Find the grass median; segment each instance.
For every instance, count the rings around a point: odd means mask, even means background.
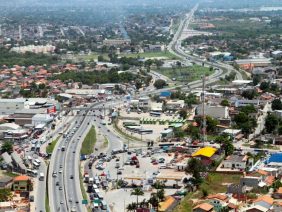
[[[59,136],[49,144],[46,148],[46,153],[48,154],[52,154],[53,151],[56,145],[56,144],[60,138],[60,136]]]
[[[92,153],[93,153],[94,149],[94,146],[96,142],[96,133],[95,128],[93,125],[87,134],[82,144],[82,147],[80,153],[84,155],[88,155]]]

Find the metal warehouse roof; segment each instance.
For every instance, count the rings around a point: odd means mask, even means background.
[[[208,157],[209,158],[213,156],[217,150],[218,149],[216,149],[212,147],[205,147],[203,148],[202,148],[198,150],[192,154],[193,157],[200,156]]]

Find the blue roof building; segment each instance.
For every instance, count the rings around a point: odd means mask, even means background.
[[[169,97],[171,96],[171,92],[169,91],[164,91],[160,93],[160,97],[170,98]]]
[[[271,162],[276,163],[282,163],[282,153],[274,153],[276,154],[272,154],[267,160],[266,163],[273,163]]]

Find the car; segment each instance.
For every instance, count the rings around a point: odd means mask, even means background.
[[[70,177],[70,179],[73,179],[74,178],[72,174]]]
[[[156,161],[155,161],[151,164],[156,165],[159,163]]]
[[[59,182],[56,182],[56,186],[59,186]]]
[[[120,171],[117,171],[117,174],[120,175],[122,174],[122,171],[118,170]]]
[[[63,204],[63,201],[61,201],[60,204]]]
[[[118,169],[119,171],[124,170],[124,167],[121,167]]]
[[[63,171],[61,170],[63,169],[59,170],[59,172],[61,175]]]
[[[75,151],[72,152],[75,153]]]
[[[118,158],[116,158],[117,163],[119,161],[121,160]]]
[[[64,166],[60,165],[60,169],[61,168]]]
[[[53,172],[52,176],[55,177],[57,177],[57,172]]]
[[[60,185],[59,190],[62,190],[62,187]]]
[[[80,202],[78,200],[74,203],[78,204]]]

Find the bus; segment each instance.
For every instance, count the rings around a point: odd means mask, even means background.
[[[150,115],[156,117],[160,117],[162,113],[160,112],[150,112]]]
[[[40,181],[44,181],[44,173],[42,171],[39,176],[39,179]]]
[[[153,132],[153,130],[147,129],[139,129],[138,132],[140,134],[152,134]]]

